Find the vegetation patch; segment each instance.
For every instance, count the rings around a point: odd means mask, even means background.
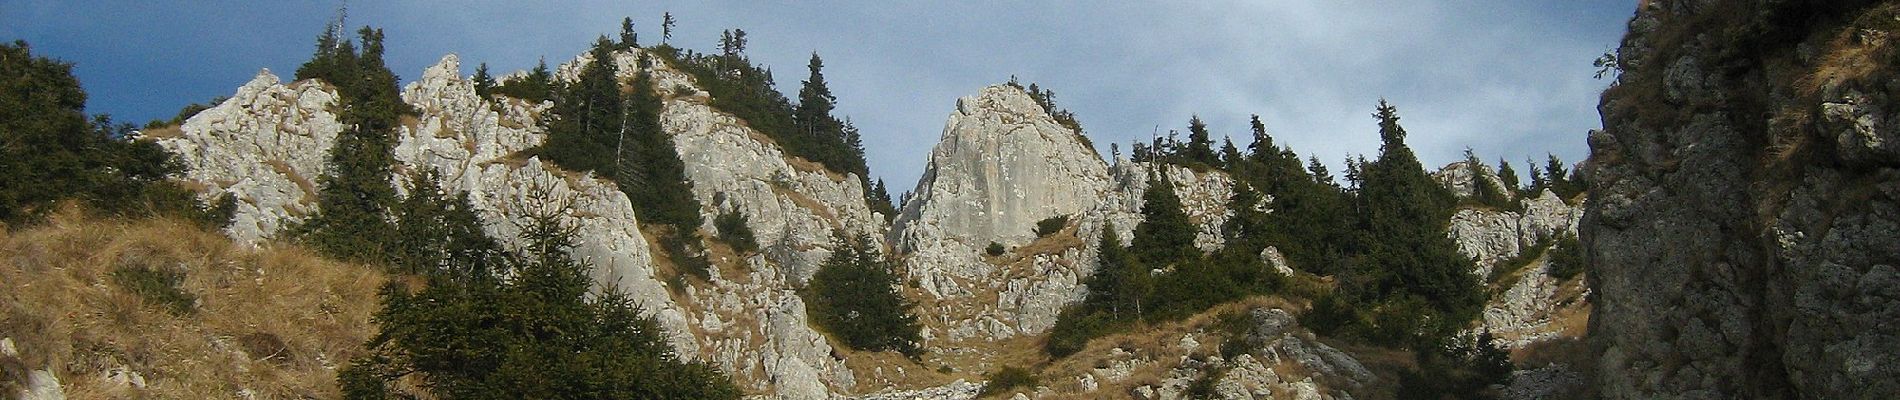
[[[1033,389],[1040,384],[1040,379],[1028,370],[1015,366],[1006,366],[986,376],[987,381],[979,393],[978,398],[1002,395],[1011,393],[1017,389]]]
[[[184,315],[193,312],[197,304],[197,297],[179,288],[185,277],[185,272],[151,268],[143,266],[121,266],[111,272],[112,281],[122,289],[138,296],[149,304],[160,307],[176,315]]]

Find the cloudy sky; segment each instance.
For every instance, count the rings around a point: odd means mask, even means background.
[[[1600,125],[1594,106],[1607,81],[1594,79],[1593,59],[1616,45],[1637,0],[1546,1],[1292,0],[1163,2],[1081,1],[804,2],[620,1],[582,2],[355,2],[348,6],[348,24],[384,27],[391,68],[407,82],[446,53],[460,54],[465,76],[481,61],[499,73],[532,67],[541,56],[556,64],[582,52],[597,35],[615,33],[621,17],[633,17],[645,44],[658,40],[661,12],[677,16],[676,45],[711,51],[722,29],[741,28],[749,32],[751,58],[776,69],[781,89],[794,93],[812,51],[821,54],[842,115],[852,118],[864,133],[872,173],[887,180],[896,192],[914,185],[956,99],[1015,76],[1054,90],[1061,105],[1075,112],[1103,154],[1111,141],[1125,143],[1183,127],[1197,113],[1219,134],[1245,140],[1248,115],[1260,114],[1275,137],[1303,155],[1318,155],[1336,168],[1346,154],[1377,153],[1378,135],[1371,111],[1381,97],[1398,107],[1411,144],[1430,167],[1459,159],[1467,146],[1488,159],[1542,160],[1547,151],[1573,163],[1588,154],[1583,135]],[[286,78],[312,53],[314,38],[335,13],[338,2],[193,1],[189,2],[0,0],[0,41],[26,40],[38,54],[70,61],[91,96],[89,113],[109,113],[128,123],[170,117],[183,105],[229,94],[264,67]]]

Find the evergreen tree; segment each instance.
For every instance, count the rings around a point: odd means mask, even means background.
[[[583,67],[576,82],[564,88],[553,110],[556,117],[549,123],[547,141],[538,149],[547,159],[568,170],[580,172],[594,171],[603,176],[615,176],[615,147],[620,140],[624,115],[620,86],[616,77],[617,67],[613,61],[613,44],[602,36],[596,42],[590,53],[593,61]]]
[[[1534,163],[1527,160],[1527,165],[1530,165],[1530,170],[1528,175],[1531,177],[1532,181],[1528,191],[1530,194],[1526,197],[1536,195],[1549,187],[1546,174]]]
[[[1231,139],[1231,137],[1226,137],[1220,153],[1220,166],[1225,170],[1232,171],[1243,161],[1243,157]]]
[[[339,42],[334,27],[320,37],[317,54],[296,72],[297,79],[318,79],[336,86],[342,105],[339,119],[347,129],[339,135],[328,157],[326,174],[318,178],[318,214],[295,231],[324,254],[341,259],[362,262],[383,262],[392,243],[389,208],[395,203],[395,192],[390,183],[394,158],[395,132],[401,115],[413,112],[400,98],[396,86],[397,78],[383,63],[383,32],[366,26],[358,32],[363,51],[358,55],[348,42]]]
[[[1547,162],[1544,171],[1546,185],[1561,198],[1569,198],[1581,191],[1573,185],[1573,183],[1567,178],[1571,175],[1567,170],[1565,163],[1553,154],[1548,154]]]
[[[669,43],[672,36],[673,30],[677,22],[670,12],[666,12],[663,14],[662,27],[662,37],[663,41],[662,45]]]
[[[1485,178],[1485,164],[1476,156],[1473,150],[1468,147],[1465,150],[1465,166],[1470,171],[1472,182],[1472,200],[1479,204],[1500,209],[1509,209],[1510,205],[1505,192],[1509,188],[1501,188],[1493,184],[1491,180]]]
[[[831,115],[835,108],[836,98],[829,89],[822,72],[823,60],[814,52],[808,64],[810,75],[803,83],[799,92],[798,103],[793,115],[793,123],[801,138],[791,144],[798,147],[796,153],[805,154],[811,159],[837,171],[857,174],[861,177],[868,176],[868,168],[864,160],[861,139],[855,128]]]
[[[1361,166],[1364,183],[1360,189],[1367,246],[1363,261],[1355,270],[1347,292],[1375,312],[1368,336],[1389,343],[1404,343],[1424,337],[1441,337],[1464,327],[1464,323],[1475,317],[1485,298],[1472,274],[1472,260],[1460,254],[1446,232],[1455,197],[1427,174],[1405,142],[1406,132],[1399,124],[1396,109],[1382,100],[1374,116],[1379,120],[1382,144],[1379,159]]]
[[[1204,122],[1194,115],[1189,122],[1189,135],[1184,154],[1180,155],[1187,161],[1209,166],[1218,164],[1218,158],[1212,147],[1211,137]]]
[[[629,49],[638,48],[637,32],[634,31],[633,24],[630,17],[625,17],[622,22],[619,36],[618,49],[624,50]]]
[[[1316,182],[1330,185],[1335,184],[1336,180],[1330,173],[1327,168],[1316,156],[1311,156],[1308,161],[1307,168],[1315,181]],[[1348,158],[1349,166],[1351,160]]]
[[[1098,266],[1085,283],[1089,291],[1088,298],[1085,304],[1096,309],[1109,311],[1114,318],[1121,319],[1124,309],[1138,319],[1142,312],[1142,299],[1146,298],[1152,290],[1153,281],[1149,273],[1123,246],[1112,222],[1105,225],[1098,241]]]
[[[1131,251],[1138,256],[1143,264],[1159,267],[1198,258],[1200,252],[1193,244],[1198,230],[1188,219],[1182,208],[1181,202],[1174,190],[1172,180],[1165,174],[1150,172],[1149,184],[1144,193],[1141,211],[1144,218],[1135,228]]]
[[[395,207],[396,226],[394,248],[390,255],[392,267],[407,274],[445,275],[461,279],[472,276],[493,274],[488,268],[496,264],[501,256],[501,246],[486,235],[479,216],[465,193],[460,193],[451,198],[442,193],[438,175],[431,169],[411,176],[405,188],[408,196]]]
[[[72,64],[34,55],[26,41],[16,41],[9,44],[0,43],[0,172],[0,223],[32,222],[46,214],[56,200],[77,198],[93,210],[118,215],[168,214],[185,217],[213,227],[229,223],[228,211],[217,212],[235,206],[235,197],[219,200],[220,207],[205,207],[190,191],[169,180],[183,171],[183,166],[155,142],[130,140],[131,126],[113,123],[107,115],[96,115],[89,120],[84,111],[86,95],[77,78],[71,74]]]
[[[394,281],[383,290],[384,306],[375,316],[382,330],[368,342],[371,352],[338,372],[347,399],[421,398],[737,398],[741,392],[709,365],[682,362],[671,350],[655,320],[641,316],[629,297],[616,289],[589,296],[588,266],[568,254],[575,242],[575,227],[565,222],[569,203],[552,198],[544,188],[531,190],[530,222],[522,226],[523,252],[505,262],[507,280],[495,274],[473,274],[457,280],[433,274],[419,291]],[[394,384],[412,378],[420,385]],[[484,267],[458,267],[463,270],[488,270]]]
[[[1520,178],[1515,170],[1507,160],[1500,158],[1500,162],[1498,172],[1501,181],[1505,187],[1505,189],[1514,193],[1518,192],[1522,190],[1521,186]]]
[[[630,196],[638,217],[644,222],[673,225],[679,234],[685,235],[697,228],[702,221],[700,214],[701,206],[693,196],[692,183],[686,177],[684,164],[670,136],[663,131],[660,122],[660,115],[663,105],[658,95],[653,91],[650,73],[642,69],[635,73],[630,92],[624,103],[625,111],[620,120],[625,121],[622,132],[617,133],[618,163],[623,168],[622,173],[615,176],[620,188]]]
[[[867,236],[851,242],[838,234],[832,241],[834,251],[811,279],[808,288],[814,322],[852,348],[875,351],[894,350],[911,357],[918,356],[919,330],[915,316],[909,312],[913,305],[898,292],[899,279],[892,271],[895,266],[870,246],[874,241]]]
[[[493,93],[516,98],[531,103],[539,103],[552,99],[554,90],[551,73],[543,58],[528,74],[506,80],[493,90]]]
[[[488,99],[494,92],[496,81],[490,74],[486,63],[480,63],[471,81],[478,96],[484,99]]]
[[[892,221],[896,216],[898,212],[897,205],[893,203],[893,199],[889,193],[885,183],[882,179],[878,179],[868,194],[868,201],[872,210],[881,214],[885,217],[886,223]]]

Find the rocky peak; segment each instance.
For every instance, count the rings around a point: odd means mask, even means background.
[[[911,256],[912,274],[921,280],[929,293],[942,297],[969,293],[949,277],[974,279],[992,272],[977,256],[991,242],[1018,246],[1034,239],[1033,228],[1039,220],[1062,215],[1079,216],[1096,207],[1109,191],[1108,166],[1093,149],[1084,145],[1076,132],[1060,125],[1022,89],[1005,85],[985,87],[979,94],[959,99],[955,111],[949,116],[941,140],[932,152],[924,175],[897,219],[891,235],[894,248]]]
[[[1515,197],[1515,190],[1508,190],[1493,168],[1482,163],[1473,164],[1467,161],[1457,161],[1446,165],[1431,174],[1437,181],[1460,198],[1473,196],[1476,189],[1477,182],[1483,182],[1490,185],[1497,193],[1501,193],[1509,200]]]

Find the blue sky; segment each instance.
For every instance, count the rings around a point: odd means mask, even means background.
[[[633,17],[645,43],[657,41],[661,12],[670,11],[679,19],[675,44],[710,51],[724,28],[746,29],[751,58],[775,69],[781,88],[795,91],[811,51],[821,54],[842,115],[851,118],[863,131],[872,172],[899,192],[914,186],[957,98],[1016,76],[1054,90],[1061,105],[1073,111],[1105,155],[1110,142],[1125,143],[1184,127],[1190,116],[1199,114],[1217,134],[1245,141],[1248,115],[1260,114],[1275,137],[1303,155],[1317,155],[1337,169],[1344,155],[1377,153],[1378,137],[1371,111],[1381,97],[1398,107],[1411,144],[1429,168],[1459,159],[1467,146],[1489,160],[1536,158],[1540,164],[1547,151],[1574,163],[1587,155],[1585,133],[1600,126],[1594,105],[1608,81],[1594,79],[1591,61],[1618,42],[1637,0],[1545,1],[1258,1],[1156,2],[1078,1],[815,2],[629,1],[571,2],[357,2],[349,5],[349,25],[385,28],[390,67],[407,82],[448,52],[461,55],[465,76],[484,61],[498,74],[532,67],[541,56],[556,64],[581,53],[597,35],[615,33],[621,17]],[[287,78],[312,52],[314,38],[334,13],[337,2],[201,1],[180,2],[0,0],[0,40],[27,40],[37,54],[71,62],[90,96],[89,111],[135,123],[172,116],[181,106],[229,94],[263,67]]]

